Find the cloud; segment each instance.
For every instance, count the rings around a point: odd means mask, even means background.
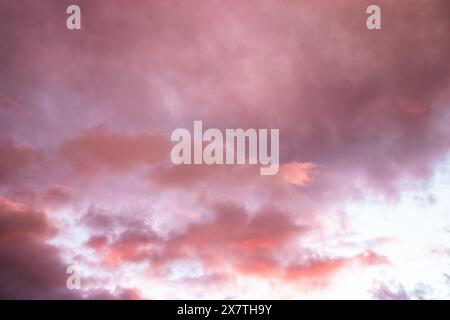
[[[86,293],[84,293],[84,298],[92,300],[136,300],[141,299],[141,294],[139,290],[135,289],[117,287],[111,291],[104,289],[94,289],[90,290]]]
[[[61,185],[51,185],[42,189],[24,186],[16,187],[11,188],[8,193],[8,197],[13,200],[17,201],[35,208],[45,209],[52,210],[66,204],[70,203],[71,200],[73,200],[73,190],[69,187]]]
[[[391,282],[392,283],[385,284],[381,283],[377,284],[376,285],[372,292],[375,299],[382,300],[408,300],[411,298],[406,290],[403,285],[399,283]]]
[[[52,226],[47,221],[44,213],[35,211],[31,208],[17,202],[11,201],[5,198],[0,198],[0,258],[2,262],[0,275],[0,296],[4,299],[42,299],[71,298],[76,297],[65,288],[66,278],[66,268],[59,256],[59,249],[45,242],[55,232]]]
[[[42,194],[42,199],[44,203],[52,205],[56,205],[64,203],[70,200],[73,196],[73,191],[68,187],[60,185],[54,185],[45,190],[43,196]]]
[[[79,172],[85,174],[101,172],[105,170],[115,172],[126,172],[136,166],[141,165],[149,165],[165,156],[168,150],[168,144],[166,139],[160,135],[155,133],[144,133],[136,135],[124,135],[111,133],[102,127],[98,127],[84,132],[78,137],[67,141],[62,144],[60,152],[62,157],[71,163],[74,168]]]
[[[376,283],[372,290],[373,298],[381,300],[401,300],[420,299],[418,300],[430,299],[433,289],[429,285],[422,283],[417,283],[412,290],[408,290],[400,283],[393,281],[385,283]]]
[[[91,235],[86,245],[95,250],[96,255],[105,266],[113,267],[142,264],[146,265],[149,271],[148,277],[157,276],[160,280],[169,281],[173,273],[172,269],[181,265],[187,268],[192,263],[198,266],[192,270],[175,272],[175,274],[187,272],[186,276],[178,278],[178,282],[190,282],[209,288],[226,278],[230,281],[238,276],[247,277],[257,277],[263,279],[275,279],[282,282],[325,288],[339,272],[356,268],[365,268],[389,264],[388,258],[370,250],[365,250],[356,255],[346,256],[328,256],[297,245],[308,234],[317,230],[295,220],[293,215],[273,207],[266,207],[253,212],[232,203],[212,203],[209,208],[212,214],[197,222],[192,222],[179,231],[163,236],[154,231],[152,225],[134,225],[124,222],[134,218],[119,215],[111,216],[106,220],[100,216],[94,217],[91,209],[82,220],[90,225]],[[201,270],[199,275],[194,276],[194,270]],[[112,228],[116,224],[123,227]]]
[[[0,295],[7,297],[139,297],[136,291],[159,279],[170,292],[185,292],[187,298],[193,291],[177,289],[178,281],[167,281],[179,272],[182,283],[211,284],[235,278],[259,278],[252,290],[257,291],[266,278],[289,284],[312,281],[322,288],[349,270],[396,266],[390,248],[403,245],[401,238],[373,248],[367,241],[383,234],[385,230],[371,230],[374,234],[353,235],[354,217],[343,216],[349,201],[363,202],[381,195],[393,200],[403,195],[405,182],[427,179],[450,150],[449,109],[450,89],[449,51],[450,9],[448,0],[410,0],[407,4],[381,0],[383,29],[372,33],[365,28],[367,2],[358,0],[340,1],[198,1],[194,3],[153,1],[128,5],[126,14],[120,1],[78,1],[82,9],[82,32],[68,32],[64,23],[66,3],[44,0],[37,2],[3,1],[0,5],[0,59],[3,68],[0,77],[0,203],[2,223],[0,229],[2,271]],[[179,128],[191,128],[194,120],[201,120],[207,128],[280,128],[280,171],[277,176],[261,177],[257,166],[174,166],[170,160],[170,132]],[[118,280],[111,286],[93,282],[92,290],[72,295],[64,290],[65,276],[62,256],[81,260],[84,266],[97,274],[126,275],[141,266],[149,267],[138,278],[141,288],[130,289]],[[372,291],[374,298],[407,298],[415,295],[397,283],[381,284]],[[223,288],[217,288],[217,295],[230,296]],[[66,253],[65,244],[75,249]],[[361,220],[368,213],[361,209]],[[161,288],[160,295],[171,295]]]
[[[98,254],[103,254],[107,262],[139,262],[147,258],[147,262],[156,263],[156,267],[161,266],[179,259],[199,259],[206,264],[210,264],[213,269],[220,269],[221,265],[228,264],[235,265],[247,263],[254,259],[265,259],[265,257],[272,257],[272,253],[291,240],[306,231],[307,227],[296,224],[290,216],[276,209],[266,208],[251,214],[243,208],[230,204],[225,203],[212,206],[214,214],[204,221],[188,225],[185,230],[170,234],[168,238],[163,238],[153,231],[151,226],[144,225],[129,227],[118,233],[116,229],[106,228],[112,224],[103,222],[94,226],[93,235],[87,244],[98,250]],[[91,224],[92,214],[88,213],[89,218],[82,219]]]
[[[38,211],[22,203],[0,197],[0,258],[2,262],[0,268],[0,298],[7,299],[138,299],[140,294],[137,290],[118,287],[114,290],[83,288],[79,290],[68,290],[66,284],[68,275],[66,272],[67,266],[61,258],[61,251],[58,247],[48,244],[48,240],[58,231],[47,218],[44,212]]]
[[[297,186],[303,186],[312,180],[312,175],[313,171],[317,166],[312,163],[302,163],[293,162],[282,165],[280,173],[281,178],[287,182]]]
[[[42,157],[42,154],[38,151],[31,147],[19,145],[11,140],[0,140],[0,154],[2,155],[0,159],[0,181],[4,182],[15,178],[27,168],[39,161]]]

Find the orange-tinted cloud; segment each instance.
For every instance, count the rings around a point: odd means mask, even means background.
[[[290,162],[292,163],[282,164],[280,172],[280,177],[285,181],[294,185],[299,186],[303,186],[312,180],[314,171],[317,167],[317,165],[310,163],[304,163]]]

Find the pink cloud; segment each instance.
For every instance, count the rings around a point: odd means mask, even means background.
[[[42,155],[39,151],[32,148],[33,147],[19,145],[9,140],[0,140],[0,153],[2,156],[0,159],[0,181],[4,181],[11,178],[15,177],[25,169],[35,163],[41,159]]]
[[[102,297],[137,298],[143,295],[121,283],[114,292],[105,291],[95,276],[91,280],[95,291],[73,294],[65,292],[63,253],[88,265],[92,270],[125,273],[127,267],[148,264],[148,279],[166,281],[168,267],[180,259],[199,262],[206,273],[196,280],[189,274],[186,279],[207,286],[230,279],[229,270],[237,277],[273,278],[288,283],[317,280],[325,286],[343,271],[353,268],[390,267],[392,258],[368,245],[372,238],[350,241],[351,218],[341,214],[350,200],[362,201],[372,195],[396,199],[403,193],[401,181],[426,179],[450,150],[449,128],[450,74],[448,66],[450,21],[448,0],[410,0],[407,4],[384,0],[378,1],[383,10],[383,30],[371,33],[365,27],[367,1],[202,1],[152,1],[128,5],[125,13],[121,1],[79,1],[83,14],[83,31],[70,33],[64,26],[65,3],[46,0],[35,2],[3,1],[0,5],[0,59],[2,66],[0,77],[0,251],[1,259],[0,296],[13,298]],[[257,166],[174,166],[170,160],[170,133],[176,128],[191,128],[194,120],[200,119],[210,128],[280,128],[280,170],[276,177],[260,177]],[[406,297],[405,290],[379,287],[373,297]],[[67,253],[62,245],[47,244],[59,236],[78,250]]]
[[[120,135],[107,132],[105,129],[99,127],[85,132],[79,137],[65,142],[61,147],[61,155],[69,161],[79,172],[87,174],[98,171],[106,170],[110,170],[118,172],[128,170],[140,164],[150,164],[163,157],[168,152],[168,144],[166,139],[158,134]]]

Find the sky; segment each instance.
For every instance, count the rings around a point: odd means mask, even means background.
[[[0,299],[450,299],[450,140],[450,3],[446,0],[350,0],[142,1],[0,0]],[[276,175],[262,176],[255,165],[176,165],[171,162],[171,133],[178,128],[192,129],[194,121],[201,120],[205,128],[280,129],[280,169]],[[73,3],[81,7],[81,30],[66,29],[66,8]],[[366,9],[370,4],[381,6],[382,29],[368,31]],[[81,278],[80,288],[67,287],[70,265]]]

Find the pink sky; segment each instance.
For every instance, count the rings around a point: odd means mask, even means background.
[[[308,0],[155,1],[126,2],[117,0],[99,1],[1,0],[0,13],[0,298],[90,298],[199,299],[208,298],[299,299],[322,298],[399,299],[450,298],[450,157],[450,4],[448,0],[360,1]],[[202,120],[206,128],[280,128],[280,172],[273,176],[261,176],[256,166],[175,166],[170,159],[170,133],[177,128],[192,128],[194,120]],[[370,31],[366,28],[366,7],[376,2],[382,9],[382,30]],[[77,3],[82,9],[82,30],[66,30],[67,5]],[[76,265],[83,277],[80,291],[66,288],[67,266]]]

